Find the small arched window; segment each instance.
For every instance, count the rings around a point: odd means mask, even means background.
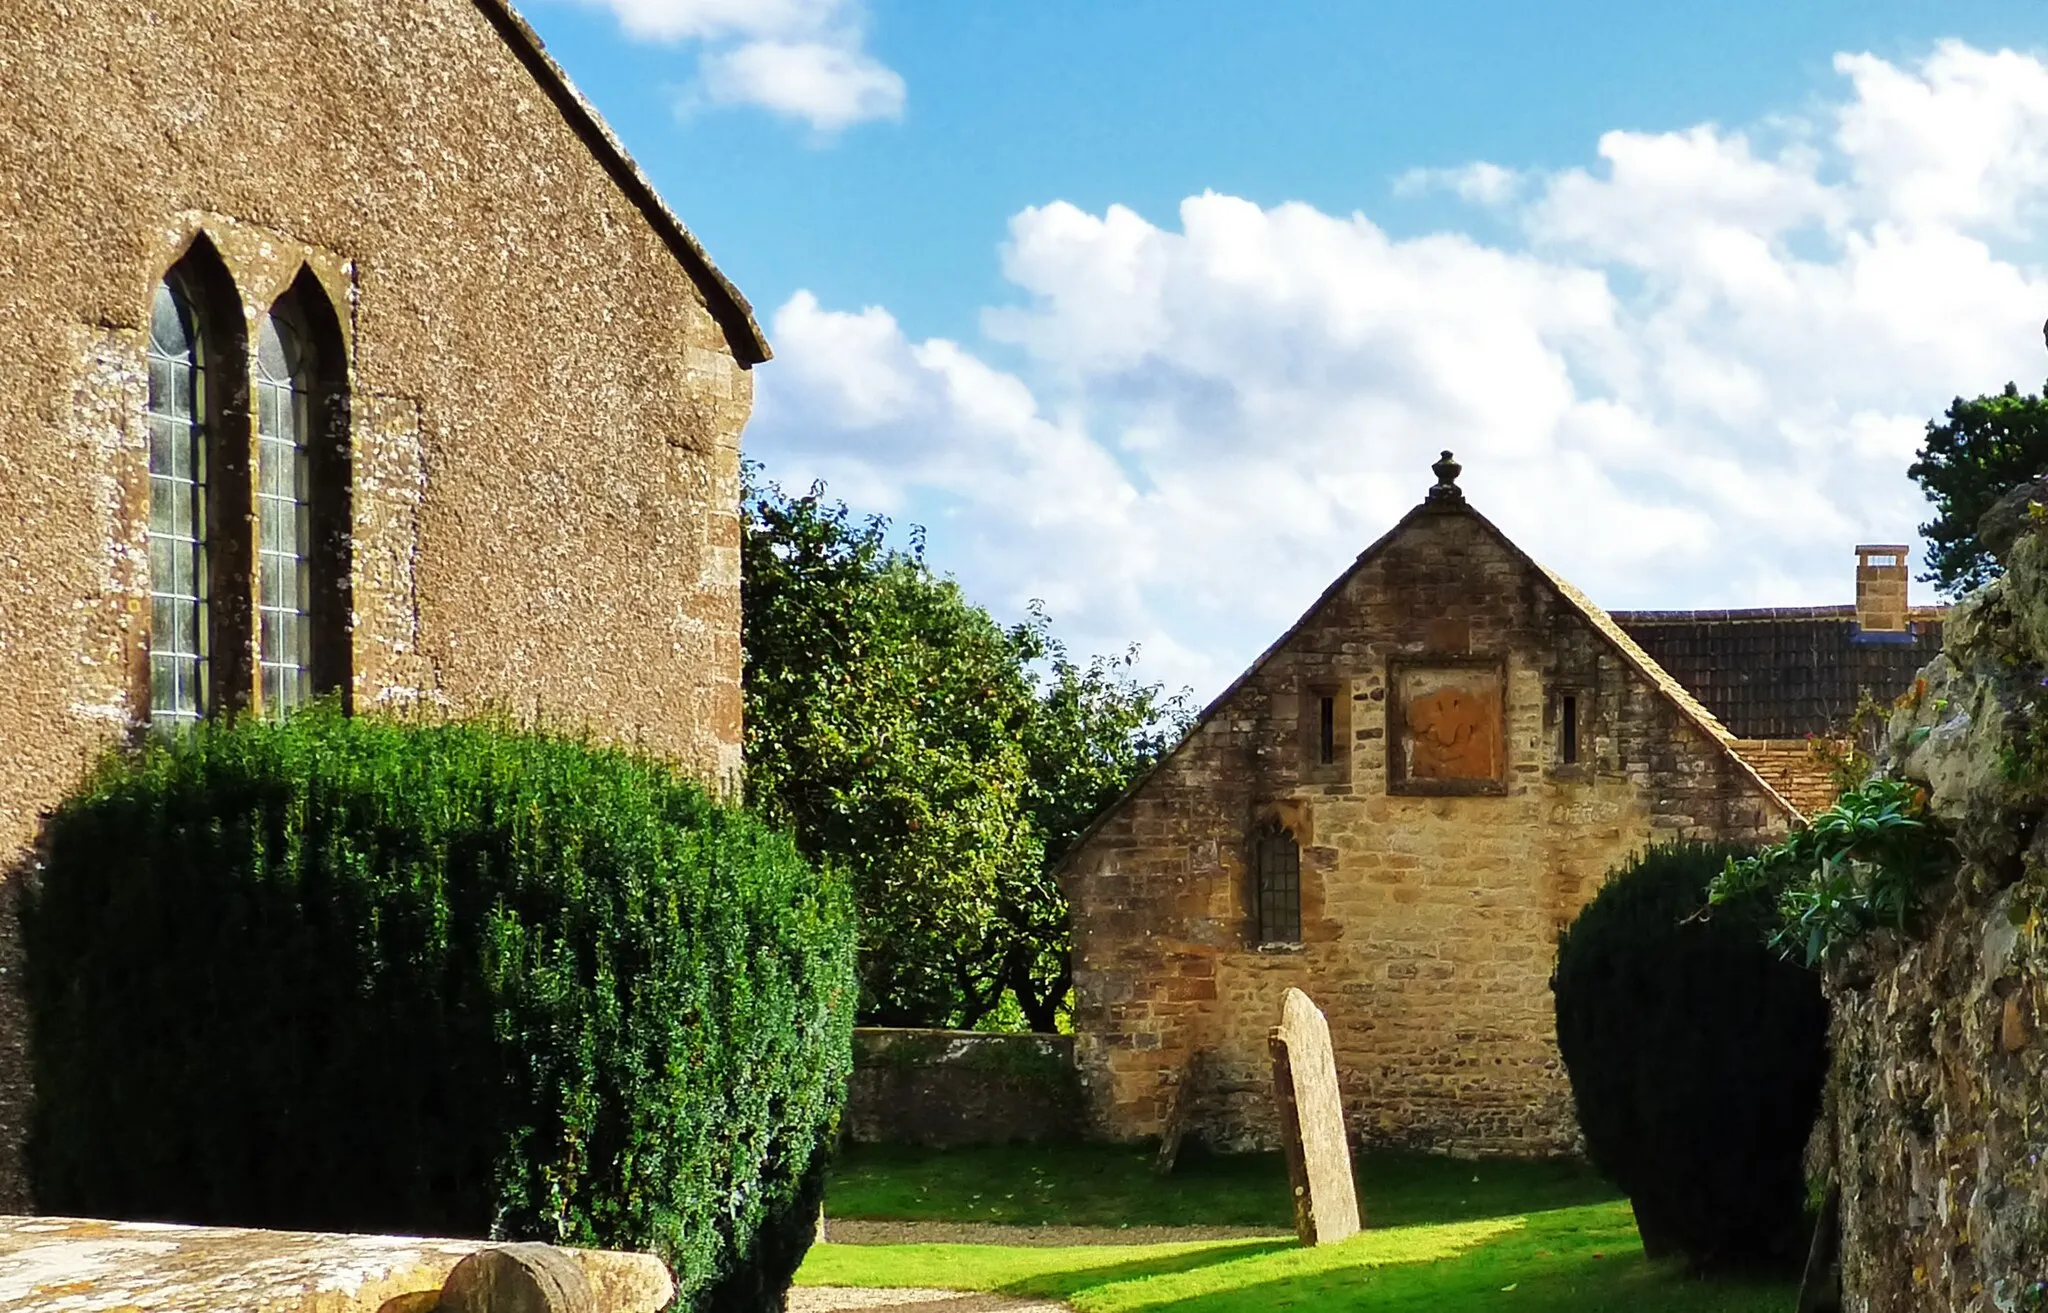
[[[256,356],[257,427],[256,482],[258,659],[261,705],[267,715],[281,716],[311,697],[314,690],[312,639],[313,494],[309,446],[313,427],[311,372],[305,337],[280,305],[259,327]]]
[[[1252,846],[1253,885],[1257,936],[1260,943],[1301,943],[1301,891],[1299,847],[1291,833],[1276,821],[1261,828],[1254,836]]]
[[[149,635],[150,719],[158,727],[193,722],[211,710],[208,557],[209,444],[206,352],[192,298],[174,275],[158,285],[152,307],[148,348],[149,392],[148,407],[150,495],[149,548],[151,611]]]
[[[279,718],[315,695],[335,692],[347,704],[350,680],[351,472],[346,348],[331,298],[312,270],[304,268],[259,325],[255,345],[255,590],[259,699],[265,714]]]

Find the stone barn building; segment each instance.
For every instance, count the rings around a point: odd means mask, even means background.
[[[1526,555],[1465,501],[1447,452],[1426,499],[1369,549],[1205,712],[1181,745],[1099,818],[1061,865],[1072,906],[1077,1055],[1096,1133],[1120,1140],[1164,1133],[1169,1122],[1220,1147],[1265,1147],[1276,1139],[1266,1038],[1288,986],[1303,988],[1329,1015],[1351,1130],[1361,1142],[1468,1153],[1549,1154],[1577,1146],[1569,1089],[1555,1049],[1549,980],[1556,938],[1613,867],[1654,841],[1774,838],[1832,797],[1826,761],[1805,734],[1838,732],[1863,688],[1893,696],[1938,639],[1938,614],[1907,612],[1905,548],[1861,548],[1860,610],[1638,613],[1622,624]],[[1696,679],[1696,693],[1649,654],[1655,646]],[[1715,714],[1734,711],[1746,739]]]
[[[504,0],[24,0],[8,7],[0,59],[0,329],[8,344],[0,387],[0,872],[18,871],[45,810],[107,743],[210,716],[280,713],[321,694],[361,709],[426,703],[465,712],[492,706],[641,743],[715,783],[740,767],[738,441],[751,401],[749,368],[769,355],[748,308]],[[27,1087],[13,915],[0,906],[0,1213],[26,1206],[18,1154]]]

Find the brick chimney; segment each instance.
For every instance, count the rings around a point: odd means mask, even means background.
[[[1865,632],[1904,632],[1907,627],[1909,571],[1907,562],[1910,548],[1906,545],[1857,545],[1856,606],[1858,627]]]

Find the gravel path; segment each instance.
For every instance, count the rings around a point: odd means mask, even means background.
[[[824,1237],[831,1243],[862,1245],[895,1244],[980,1244],[1040,1247],[1092,1245],[1129,1245],[1250,1238],[1291,1238],[1293,1233],[1259,1228],[1216,1226],[1129,1226],[1112,1228],[1050,1225],[1026,1226],[980,1223],[874,1221],[827,1218]]]

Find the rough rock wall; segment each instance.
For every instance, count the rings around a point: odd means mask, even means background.
[[[1550,976],[1557,936],[1616,864],[1657,838],[1760,838],[1788,823],[1758,783],[1602,638],[1585,616],[1476,515],[1452,512],[1416,516],[1354,571],[1074,853],[1064,874],[1074,914],[1077,1055],[1097,1133],[1121,1140],[1161,1134],[1191,1054],[1202,1053],[1184,1117],[1188,1132],[1233,1149],[1276,1145],[1267,1035],[1289,986],[1304,990],[1329,1016],[1352,1135],[1366,1143],[1497,1154],[1567,1153],[1578,1145],[1569,1089],[1555,1046]],[[1505,671],[1506,772],[1502,790],[1490,796],[1404,796],[1388,787],[1389,662],[1498,658]],[[1250,833],[1269,819],[1284,823],[1301,846],[1301,943],[1257,943],[1246,865]],[[1336,693],[1336,761],[1319,762],[1316,697]],[[1568,693],[1579,715],[1579,761],[1563,761],[1559,719]]]
[[[1830,970],[1834,1166],[1843,1191],[1843,1305],[1853,1313],[1966,1310],[2007,1313],[2048,1308],[2048,1037],[2048,827],[2039,824],[2048,803],[2048,751],[2048,661],[2048,543],[2030,536],[2013,548],[2006,577],[1968,600],[1950,617],[1944,649],[1891,718],[1886,757],[1891,767],[1928,788],[1930,810],[1955,833],[1960,869],[1929,896],[1927,914],[1912,934],[1868,940]]]
[[[739,768],[738,438],[752,390],[706,292],[509,42],[482,0],[9,0],[0,32],[0,338],[10,344],[0,386],[0,892],[38,821],[99,748],[133,727],[147,694],[147,321],[154,287],[201,236],[219,251],[249,333],[302,267],[311,271],[342,321],[352,405],[353,691],[357,708],[424,700],[464,710],[495,706],[638,742],[713,781]],[[15,1155],[26,1084],[9,915],[0,906],[0,1211],[25,1206]]]

